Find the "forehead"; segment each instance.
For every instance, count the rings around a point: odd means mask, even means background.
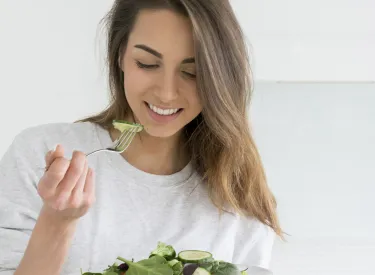
[[[194,56],[194,46],[192,28],[189,18],[167,9],[160,10],[142,10],[138,15],[133,29],[129,36],[128,47],[132,47],[137,44],[144,44],[162,53],[165,57],[169,56],[179,58],[185,58],[188,56]]]

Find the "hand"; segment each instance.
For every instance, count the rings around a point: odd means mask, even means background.
[[[85,215],[95,200],[95,190],[94,173],[92,169],[88,167],[87,159],[84,153],[76,151],[74,152],[71,160],[64,158],[64,151],[62,146],[58,145],[54,151],[49,151],[46,155],[46,170],[38,185],[38,192],[44,202],[43,210],[53,214],[54,218],[59,218],[71,220],[75,220]]]

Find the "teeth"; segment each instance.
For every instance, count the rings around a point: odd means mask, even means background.
[[[171,115],[176,113],[179,109],[161,109],[151,104],[148,104],[149,108],[156,113],[160,115]]]

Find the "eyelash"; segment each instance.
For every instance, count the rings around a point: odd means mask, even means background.
[[[187,77],[191,79],[195,79],[197,77],[195,76],[197,75],[193,74],[183,71],[183,72]]]
[[[146,69],[154,69],[159,67],[159,65],[150,65],[144,64],[138,61],[136,61],[136,63],[139,68]]]
[[[138,61],[136,61],[137,66],[142,69],[146,69],[148,70],[155,69],[159,67],[159,65],[155,64],[151,65],[145,64]],[[195,79],[197,75],[193,74],[183,71],[184,75],[188,77],[188,78]]]

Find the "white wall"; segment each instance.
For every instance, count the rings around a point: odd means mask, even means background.
[[[287,242],[277,242],[273,262],[275,274],[291,275],[374,274],[373,262],[375,254],[375,201],[373,197],[375,193],[375,84],[286,84],[262,83],[256,85],[252,110],[252,120],[254,127],[254,133],[264,161],[270,185],[278,200],[280,217],[284,230],[292,236],[287,237]]]
[[[275,274],[287,275],[338,274],[374,274],[371,261],[375,254],[375,203],[371,196],[375,193],[375,179],[373,167],[375,163],[375,84],[277,84],[276,81],[364,81],[375,80],[374,37],[374,1],[254,1],[234,0],[233,3],[254,49],[254,61],[257,80],[252,111],[254,131],[267,171],[270,184],[278,199],[280,216],[283,227],[291,235],[286,243],[276,243],[273,263]],[[4,152],[16,133],[26,127],[48,122],[71,121],[101,109],[106,105],[106,85],[104,77],[102,57],[96,41],[97,24],[113,1],[72,0],[60,1],[34,0],[0,0],[0,113],[2,128],[1,132],[0,155]]]
[[[4,151],[3,146],[11,141],[13,135],[26,126],[49,122],[72,121],[100,109],[106,105],[107,96],[103,70],[103,60],[104,56],[99,54],[102,49],[98,42],[101,33],[98,23],[106,11],[110,8],[112,1],[72,0],[58,1],[40,0],[26,1],[0,0],[0,116],[3,126],[0,153]]]
[[[271,81],[375,81],[375,15],[375,0],[316,0],[312,1],[304,0],[231,0],[241,23],[245,28],[245,33],[252,46],[252,51],[255,56],[254,64],[257,79]]]

